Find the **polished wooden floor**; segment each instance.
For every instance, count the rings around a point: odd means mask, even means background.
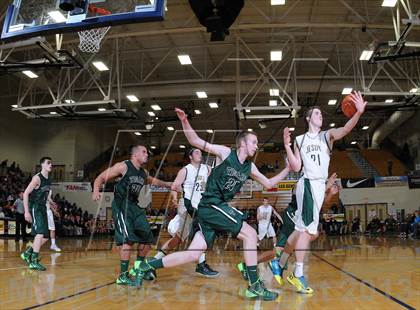
[[[243,293],[246,283],[235,269],[235,264],[242,258],[242,252],[234,250],[236,244],[231,244],[224,250],[225,240],[218,240],[215,250],[208,252],[208,261],[211,266],[221,272],[221,276],[215,279],[209,279],[196,276],[194,264],[189,264],[176,268],[158,271],[158,279],[153,282],[145,282],[141,289],[121,287],[114,284],[119,267],[119,259],[110,239],[93,239],[89,250],[85,250],[90,240],[62,239],[58,242],[63,251],[59,254],[49,251],[47,245],[42,253],[42,261],[48,269],[44,272],[30,271],[19,258],[19,254],[25,246],[22,242],[17,243],[12,239],[0,240],[0,309],[40,308],[45,309],[220,309],[397,309],[413,309],[420,308],[420,240],[405,240],[394,237],[380,238],[352,236],[343,237],[321,237],[314,244],[305,267],[309,282],[316,292],[312,296],[297,294],[291,285],[279,288],[266,264],[259,264],[260,274],[267,286],[280,293],[278,300],[273,302],[251,301],[244,298]]]

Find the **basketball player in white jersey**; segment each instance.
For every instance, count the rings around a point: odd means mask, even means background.
[[[51,197],[51,195],[49,195],[46,205],[47,207],[47,212],[48,228],[50,232],[51,244],[50,249],[57,252],[59,252],[62,250],[57,246],[56,242],[56,238],[54,218],[53,212],[53,210],[56,215],[57,213],[57,206],[54,202]]]
[[[273,247],[276,243],[276,234],[274,230],[273,226],[271,222],[271,217],[274,212],[275,216],[281,220],[280,216],[272,206],[268,204],[268,199],[264,197],[263,201],[263,205],[259,206],[257,210],[258,230],[258,237],[259,241],[262,241],[266,236],[269,238],[273,238]]]
[[[211,167],[202,163],[202,153],[200,149],[193,148],[188,152],[190,163],[184,167],[178,172],[177,176],[172,185],[171,190],[172,203],[177,206],[178,216],[173,221],[178,221],[176,232],[173,237],[164,244],[155,256],[158,260],[166,255],[165,251],[176,249],[178,245],[190,235],[190,231],[193,225],[193,220],[201,198],[201,194],[204,192],[207,179],[211,171]],[[196,269],[196,273],[208,277],[217,277],[219,272],[211,269],[206,262],[205,257],[205,252],[200,257]],[[183,195],[178,204],[178,199],[177,197],[178,191],[182,188]]]
[[[303,269],[305,253],[310,247],[311,237],[317,234],[317,229],[319,222],[319,213],[323,203],[330,159],[330,155],[333,143],[338,140],[349,134],[356,125],[364,111],[367,103],[359,92],[355,92],[351,94],[351,99],[355,106],[357,111],[347,122],[344,127],[322,131],[323,117],[320,108],[316,106],[310,108],[305,115],[305,120],[308,126],[308,131],[304,134],[296,137],[294,145],[294,150],[291,149],[291,141],[289,128],[284,128],[284,143],[288,160],[292,170],[296,172],[302,171],[302,175],[297,184],[296,189],[297,210],[296,215],[295,230],[289,237],[287,241],[295,250],[296,261],[294,272],[287,279],[289,283],[295,286],[298,292],[309,294],[313,293],[313,289],[309,287],[303,274]]]

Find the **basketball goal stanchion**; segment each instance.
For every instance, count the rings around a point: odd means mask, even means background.
[[[96,28],[80,31],[78,33],[80,39],[79,48],[82,52],[87,53],[97,53],[100,49],[100,47],[102,40],[109,30],[110,30],[111,26],[106,27]],[[89,12],[90,12],[98,16],[110,15],[112,13],[105,9],[93,6],[94,5],[89,5]]]

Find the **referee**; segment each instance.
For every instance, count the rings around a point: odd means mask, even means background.
[[[16,199],[14,203],[16,218],[16,234],[15,241],[19,242],[21,235],[24,243],[27,241],[26,234],[26,222],[24,216],[23,192],[24,191],[21,191],[23,190],[19,191],[19,198]]]

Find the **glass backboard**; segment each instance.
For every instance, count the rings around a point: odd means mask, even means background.
[[[78,31],[85,29],[97,28],[105,26],[111,26],[124,24],[163,20],[165,9],[165,0],[77,0],[82,7],[69,12],[60,9],[60,0],[15,0],[9,7],[5,18],[2,32],[1,39],[6,40],[19,40],[35,36]]]

